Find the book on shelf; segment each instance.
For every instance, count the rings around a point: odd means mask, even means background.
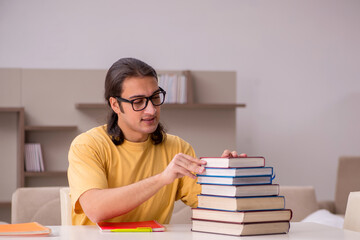
[[[230,176],[234,177],[241,176],[273,176],[274,172],[273,171],[273,167],[261,167],[241,168],[213,168],[205,167],[205,171],[200,175],[211,176]]]
[[[265,184],[271,184],[272,182],[273,177],[271,176],[250,176],[246,177],[242,176],[238,177],[222,176],[215,177],[217,176],[208,176],[198,175],[197,183],[202,184],[210,184],[231,185],[244,185]]]
[[[170,73],[158,74],[159,86],[163,88],[166,91],[167,95],[166,93],[165,103],[178,103],[182,104],[187,103],[188,95],[188,88],[189,80],[187,76],[187,75],[181,72],[182,73]]]
[[[274,196],[279,195],[279,185],[277,184],[273,184],[251,185],[240,185],[236,186],[232,185],[219,185],[203,184],[201,187],[201,194],[206,195],[230,196],[236,197],[255,196]]]
[[[232,158],[224,157],[201,157],[201,159],[206,161],[207,163],[204,167],[223,168],[239,168],[260,167],[264,167],[265,165],[265,158],[263,157],[248,156],[246,157],[230,157]]]
[[[44,170],[44,164],[41,147],[40,143],[26,143],[25,146],[24,151],[25,149],[25,170],[28,172],[43,172]]]
[[[208,195],[204,195],[200,194],[198,197],[198,207],[201,208],[221,210],[237,211],[256,210],[270,210],[285,209],[285,200],[284,196],[265,196],[243,197],[232,197],[224,196]]]
[[[219,221],[239,223],[260,222],[284,221],[290,221],[292,217],[292,213],[291,209],[271,210],[265,210],[243,211],[227,211],[207,209],[197,208],[192,208],[192,219],[199,220],[206,220]]]
[[[51,229],[48,228],[36,222],[28,222],[30,223],[10,224],[6,224],[0,225],[0,236],[24,236],[43,235],[48,235],[51,233]]]
[[[161,224],[159,223],[155,220],[151,220],[149,221],[129,222],[101,222],[97,223],[97,225],[101,231],[108,232],[116,232],[127,231],[132,232],[130,231],[137,232],[139,228],[140,229],[152,229],[149,231],[154,232],[161,232],[165,231],[165,227]]]
[[[244,236],[259,235],[288,233],[290,226],[289,221],[262,222],[250,223],[234,223],[214,221],[200,220],[192,220],[192,231],[199,232],[215,233],[222,234],[238,236]]]

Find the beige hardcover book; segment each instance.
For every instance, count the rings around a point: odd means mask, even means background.
[[[285,200],[284,196],[274,196],[252,197],[228,197],[209,195],[198,195],[198,207],[203,208],[221,210],[237,211],[256,210],[267,210],[284,209],[285,205]]]
[[[290,221],[292,217],[292,213],[291,209],[273,210],[246,211],[225,211],[208,209],[194,208],[192,210],[192,219],[201,220],[208,220],[217,221],[238,223],[261,222],[284,221]]]
[[[288,233],[290,226],[290,221],[274,222],[245,223],[241,224],[240,223],[218,222],[214,221],[194,220],[192,222],[192,231],[204,232],[238,236],[262,235],[267,234],[281,234]]]

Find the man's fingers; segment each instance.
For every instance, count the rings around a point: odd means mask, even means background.
[[[199,165],[203,165],[206,164],[206,161],[201,159],[195,158],[191,156],[185,154],[181,154],[181,158],[182,157],[186,159]]]
[[[226,149],[221,156],[222,157],[247,157],[247,154],[243,153],[242,152],[239,156],[237,152],[238,151],[231,151],[227,149]]]
[[[237,151],[231,151],[227,149],[225,151],[224,149],[223,155],[222,153],[221,157],[238,157],[238,155]]]
[[[197,173],[201,173],[204,171],[204,167],[200,165],[204,164],[204,162],[207,163],[203,160],[200,160],[184,154],[178,154],[175,158],[175,163],[181,167],[186,169],[189,171]]]
[[[187,160],[183,159],[179,159],[181,160],[178,163],[179,165],[185,169],[187,169],[189,171],[197,173],[202,173],[204,171],[204,167],[200,165],[196,164],[195,163],[190,161],[186,159]]]
[[[232,154],[231,153],[227,148],[226,151],[225,149],[221,156],[222,157],[228,157]]]
[[[236,151],[232,151],[231,153],[232,157],[238,157],[238,153]]]
[[[185,176],[188,176],[194,179],[196,178],[196,175],[191,172],[194,172],[198,173],[201,171],[199,170],[190,170],[183,166],[187,165],[181,160],[179,159],[177,159],[175,160],[172,168],[174,172],[175,174],[176,172],[177,178]]]

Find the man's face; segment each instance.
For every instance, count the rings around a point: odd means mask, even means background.
[[[124,133],[125,139],[131,141],[136,142],[140,142],[144,141],[148,138],[149,134],[154,132],[158,125],[160,118],[160,106],[154,106],[149,100],[147,107],[140,111],[134,111],[132,107],[131,103],[123,102],[120,103],[124,112],[118,111],[118,124]],[[124,80],[123,85],[123,91],[121,97],[130,101],[140,97],[148,97],[152,95],[159,90],[158,84],[155,78],[151,77],[131,77]]]

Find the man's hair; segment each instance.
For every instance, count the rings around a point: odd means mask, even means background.
[[[137,59],[131,58],[122,58],[115,62],[109,69],[106,76],[105,83],[105,91],[104,95],[105,99],[110,107],[110,111],[107,123],[107,132],[110,136],[112,140],[115,145],[121,145],[124,141],[124,135],[122,131],[118,125],[118,116],[111,108],[109,99],[112,97],[121,96],[123,89],[123,84],[124,80],[133,77],[154,77],[158,82],[157,73],[153,68],[147,64]],[[160,143],[164,140],[165,136],[165,131],[162,125],[159,123],[156,130],[150,134],[151,139],[155,145]],[[119,104],[120,109],[123,113],[123,110],[121,104]]]

